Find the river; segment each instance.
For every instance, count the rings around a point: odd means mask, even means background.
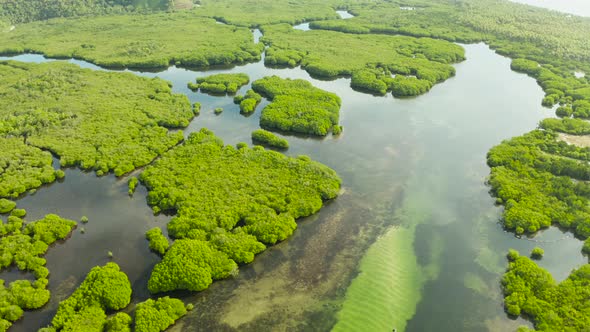
[[[373,331],[472,331],[477,330],[504,331],[527,322],[510,320],[503,311],[499,279],[506,265],[504,255],[510,247],[527,253],[542,240],[546,255],[539,263],[561,280],[574,268],[586,262],[580,251],[582,243],[552,228],[531,239],[520,239],[503,231],[498,221],[501,211],[489,195],[485,180],[490,171],[485,162],[486,151],[504,139],[524,133],[536,127],[539,120],[552,115],[552,111],[540,107],[543,93],[532,78],[510,71],[510,60],[496,54],[483,44],[465,45],[467,60],[456,65],[457,75],[418,98],[396,99],[391,96],[377,97],[353,91],[349,79],[323,81],[314,79],[301,69],[270,69],[259,62],[237,67],[198,71],[172,67],[160,73],[134,72],[142,76],[163,78],[172,82],[174,91],[202,104],[201,114],[185,129],[185,135],[206,126],[230,144],[250,141],[250,133],[258,127],[261,105],[253,116],[243,117],[230,96],[216,97],[190,91],[185,85],[197,77],[218,73],[247,73],[252,81],[270,75],[308,80],[318,87],[338,94],[342,99],[341,122],[345,130],[341,136],[322,139],[290,136],[288,155],[306,154],[336,170],[343,179],[343,194],[313,216],[300,220],[294,236],[259,255],[252,264],[242,267],[238,277],[216,282],[208,290],[193,294],[177,293],[187,302],[194,303],[195,309],[173,327],[171,331],[324,331],[334,326],[337,330],[360,331],[376,320]],[[64,181],[39,189],[36,194],[19,200],[19,207],[29,210],[29,221],[50,212],[74,219],[86,214],[90,220],[83,235],[78,228],[70,239],[51,248],[46,257],[50,275],[51,302],[42,310],[25,313],[24,319],[16,323],[11,331],[32,331],[49,323],[59,302],[77,287],[91,267],[107,263],[109,250],[132,282],[135,302],[147,299],[146,283],[150,270],[159,258],[149,251],[143,232],[155,225],[164,228],[169,216],[154,217],[145,202],[146,190],[141,186],[132,198],[127,195],[126,178],[117,179],[111,175],[99,178],[93,174],[69,169]],[[49,61],[38,55],[20,55],[12,59],[33,62]],[[352,323],[347,312],[363,314]],[[83,67],[100,69],[88,63],[72,60]],[[220,116],[212,112],[217,106],[226,109]],[[363,296],[367,282],[372,289]]]

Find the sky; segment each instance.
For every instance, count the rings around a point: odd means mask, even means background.
[[[585,16],[590,17],[590,0],[512,0],[510,1],[521,3],[537,6],[560,11],[581,16]]]

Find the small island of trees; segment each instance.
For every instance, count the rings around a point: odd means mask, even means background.
[[[262,78],[252,83],[252,89],[273,102],[263,109],[260,120],[261,128],[321,136],[327,135],[333,128],[338,125],[341,100],[336,94],[330,93],[315,87],[307,81],[299,79],[294,80],[281,78],[276,76]]]
[[[258,143],[272,147],[280,149],[286,149],[290,146],[286,139],[279,137],[272,133],[263,129],[259,129],[252,132],[252,138],[253,142]]]
[[[200,90],[202,92],[213,94],[235,94],[239,88],[249,83],[249,79],[248,75],[241,73],[235,74],[218,74],[197,78],[196,83],[188,83],[189,88],[194,91]]]

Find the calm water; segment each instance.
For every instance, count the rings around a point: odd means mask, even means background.
[[[590,17],[590,2],[587,0],[509,0],[511,1],[530,5],[550,9],[580,16],[586,16]]]
[[[260,62],[229,69],[194,71],[173,67],[159,73],[136,73],[148,77],[156,76],[171,81],[175,92],[187,94],[192,101],[202,103],[202,113],[185,129],[186,134],[206,126],[230,144],[250,142],[250,132],[257,128],[261,106],[253,116],[243,117],[230,97],[214,97],[190,91],[185,85],[197,77],[222,72],[244,72],[253,80],[269,75],[307,79],[318,87],[338,94],[342,99],[341,122],[345,129],[341,137],[321,139],[287,136],[291,147],[286,153],[290,155],[306,154],[336,170],[343,179],[343,194],[314,216],[301,220],[294,236],[259,255],[253,264],[242,267],[239,277],[214,283],[210,289],[197,294],[176,294],[195,305],[195,309],[173,327],[171,331],[327,331],[338,322],[338,311],[344,305],[360,305],[374,308],[366,319],[384,319],[388,332],[394,328],[396,302],[409,300],[396,297],[395,286],[400,281],[388,270],[397,258],[395,251],[385,255],[377,244],[388,239],[384,234],[411,228],[408,253],[425,272],[415,290],[422,296],[410,300],[414,305],[404,307],[404,315],[408,315],[407,331],[504,331],[524,322],[508,320],[502,309],[499,279],[506,264],[503,256],[510,247],[527,254],[540,241],[547,254],[540,263],[561,280],[575,267],[586,262],[580,251],[582,243],[552,228],[534,239],[518,239],[502,230],[498,222],[501,210],[494,206],[485,183],[489,170],[484,161],[488,149],[502,140],[529,131],[552,112],[539,106],[544,94],[532,79],[510,71],[509,59],[498,56],[482,44],[465,46],[468,60],[456,65],[457,75],[425,95],[409,99],[370,96],[349,89],[350,80],[318,81],[299,69],[268,69]],[[30,220],[52,212],[75,220],[86,214],[90,220],[83,235],[78,228],[70,239],[51,248],[47,256],[52,300],[43,310],[26,313],[23,321],[16,324],[12,331],[31,331],[50,322],[58,302],[72,292],[92,266],[107,263],[107,251],[114,252],[114,259],[129,276],[134,288],[134,301],[146,299],[146,278],[159,257],[149,252],[144,232],[155,225],[164,228],[169,216],[154,217],[145,202],[146,188],[140,187],[133,198],[127,195],[126,180],[109,176],[98,178],[92,174],[68,169],[64,183],[56,183],[17,203],[28,211]],[[350,286],[370,272],[384,282],[383,292],[356,304]],[[370,258],[367,254],[385,258],[382,269],[358,272],[359,262]],[[13,59],[35,62],[46,61],[42,56],[22,55]],[[212,113],[217,106],[226,110],[220,116]],[[99,69],[93,65],[78,61],[71,61],[85,67]],[[392,315],[391,323],[380,312]]]

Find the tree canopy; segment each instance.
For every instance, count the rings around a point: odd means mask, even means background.
[[[273,101],[263,109],[260,119],[261,128],[321,136],[327,135],[333,127],[338,126],[341,99],[336,94],[327,92],[315,87],[307,81],[299,79],[284,79],[277,76],[272,76],[257,80],[251,85],[254,91]]]
[[[197,78],[196,83],[189,82],[188,86],[191,90],[196,91],[200,89],[203,92],[214,94],[235,94],[239,88],[249,83],[249,78],[247,74],[239,73],[234,74],[218,74]]]
[[[57,215],[49,214],[42,219],[28,223],[23,229],[23,220],[13,215],[9,216],[6,223],[2,223],[0,230],[0,269],[3,270],[15,265],[20,271],[31,271],[37,280],[33,281],[27,280],[15,280],[5,287],[4,280],[0,280],[0,330],[5,330],[23,315],[24,310],[38,309],[45,305],[50,299],[50,293],[47,288],[49,271],[45,266],[46,260],[42,257],[46,252],[51,244],[58,240],[63,240],[69,235],[76,224],[74,221],[61,218]],[[20,215],[27,214],[21,212]]]
[[[405,36],[357,35],[331,31],[320,30],[302,31],[293,29],[288,25],[263,26],[264,33],[263,42],[269,45],[264,64],[294,67],[299,65],[313,76],[332,78],[340,76],[352,76],[352,87],[367,92],[381,95],[391,90],[397,96],[417,95],[429,91],[433,85],[454,76],[455,70],[451,64],[465,59],[464,50],[461,46],[445,41],[426,38],[417,38]]]
[[[272,133],[263,129],[259,129],[252,132],[251,136],[254,143],[261,144],[280,149],[286,149],[290,146],[286,139],[279,137]]]
[[[179,143],[183,138],[182,132],[170,133],[167,128],[186,127],[194,115],[187,97],[182,95],[173,94],[168,83],[162,80],[142,78],[132,74],[96,71],[61,62],[30,64],[9,61],[0,63],[0,87],[4,92],[0,98],[0,137],[10,137],[3,140],[7,148],[0,151],[0,166],[4,171],[1,175],[0,196],[15,197],[27,190],[53,181],[58,177],[63,177],[63,171],[51,169],[52,156],[37,149],[49,150],[59,157],[61,166],[77,166],[86,170],[94,170],[99,175],[112,171],[119,176],[149,163],[160,154]],[[11,137],[20,137],[20,141]]]
[[[530,259],[515,252],[509,256],[510,261],[508,269],[502,279],[502,286],[505,297],[504,302],[506,310],[510,315],[517,316],[522,315],[530,318],[533,322],[537,331],[585,331],[590,324],[590,300],[590,263],[572,271],[567,279],[558,284],[549,273]]]
[[[166,330],[170,326],[174,324],[176,320],[185,315],[187,311],[182,300],[171,298],[166,296],[156,299],[158,300],[148,299],[147,301],[140,303],[136,306],[135,321],[135,332],[158,332]]]
[[[252,33],[246,28],[233,27],[216,23],[214,19],[201,17],[189,11],[144,15],[123,15],[60,19],[54,19],[24,24],[7,33],[0,33],[0,54],[11,54],[28,52],[41,53],[49,57],[83,59],[98,65],[113,68],[131,67],[136,68],[164,68],[173,64],[194,67],[207,67],[211,65],[226,65],[237,64],[260,60],[263,45],[254,43]]]
[[[67,331],[102,331],[103,327],[106,322],[106,310],[118,310],[127,306],[131,299],[131,285],[126,274],[122,272],[116,263],[110,262],[103,266],[99,266],[92,268],[78,289],[68,298],[60,303],[57,312],[52,321],[52,327],[58,331],[62,330]]]
[[[39,20],[44,20],[56,17],[89,16],[130,12],[144,12],[167,9],[170,2],[169,0],[13,0],[7,1],[0,1],[0,19],[4,19],[14,24]]]
[[[340,188],[340,180],[334,171],[306,157],[294,158],[258,147],[250,148],[242,146],[238,149],[231,146],[224,146],[223,142],[210,131],[203,129],[199,132],[192,133],[184,143],[165,154],[141,174],[140,179],[149,190],[148,203],[157,211],[175,211],[176,215],[167,226],[170,236],[187,240],[177,240],[166,253],[161,263],[157,264],[152,273],[148,287],[153,293],[178,289],[203,290],[214,280],[227,277],[237,269],[236,263],[249,263],[254,259],[254,255],[264,250],[265,244],[273,244],[290,236],[296,228],[295,219],[313,214],[321,208],[323,201],[336,197]]]
[[[558,224],[562,227],[570,229],[577,235],[583,238],[590,237],[590,184],[586,181],[590,180],[590,149],[577,147],[556,139],[556,134],[549,131],[535,130],[524,135],[507,140],[490,150],[488,154],[488,164],[491,168],[489,183],[492,188],[492,193],[505,208],[503,216],[503,223],[506,228],[520,234],[525,233],[534,233],[553,224]]]

